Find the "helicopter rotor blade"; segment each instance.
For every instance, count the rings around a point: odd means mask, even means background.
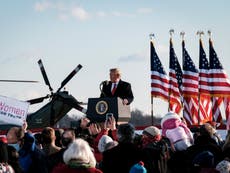
[[[72,79],[72,78],[82,67],[82,66],[80,63],[67,77],[63,80],[60,87],[57,91],[58,93],[66,84],[67,83]]]
[[[42,102],[43,100],[49,98],[50,96],[51,95],[47,95],[43,97],[42,97],[29,100],[26,101],[30,103],[30,104],[34,104]]]
[[[38,63],[42,74],[45,82],[45,84],[49,86],[49,90],[51,91],[51,94],[53,90],[48,79],[44,66],[41,59],[39,59]]]
[[[67,95],[61,92],[60,91],[59,96],[61,96],[63,99],[64,97],[63,102],[65,103],[79,111],[85,114],[86,114],[87,111],[88,110],[81,106],[82,104],[82,102],[78,102],[72,95]]]
[[[16,82],[29,83],[38,83],[38,81],[28,80],[0,80],[0,82]]]

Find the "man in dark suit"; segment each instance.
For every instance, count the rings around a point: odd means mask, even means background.
[[[131,84],[127,82],[121,80],[121,74],[119,69],[117,68],[113,68],[111,69],[110,70],[110,81],[104,81],[103,84],[101,92],[101,97],[119,97],[124,101],[122,101],[124,105],[128,105],[132,102],[134,98],[131,87]]]

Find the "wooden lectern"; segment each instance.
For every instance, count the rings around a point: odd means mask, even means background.
[[[109,113],[113,113],[113,115],[117,122],[125,121],[128,122],[131,116],[130,107],[129,105],[123,105],[122,101],[120,98],[116,97],[112,98],[106,97],[103,98],[90,98],[88,99],[87,116],[91,121],[98,122],[104,122],[106,119],[106,114]]]

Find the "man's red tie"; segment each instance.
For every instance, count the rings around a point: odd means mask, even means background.
[[[112,92],[111,92],[112,94],[113,96],[116,90],[116,84],[114,84],[113,87]]]

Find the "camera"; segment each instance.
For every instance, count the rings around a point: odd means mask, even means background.
[[[110,120],[108,119],[112,117],[113,117],[113,113],[106,113],[106,121]]]

